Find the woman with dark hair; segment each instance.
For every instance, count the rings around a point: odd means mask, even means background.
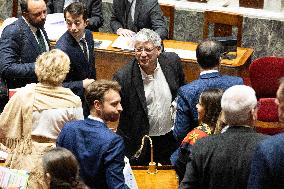
[[[43,166],[45,174],[45,175],[50,186],[50,189],[73,189],[77,187],[78,183],[78,178],[79,166],[77,161],[74,155],[68,150],[64,148],[58,147],[52,149],[43,155]]]
[[[221,122],[220,118],[221,112],[221,98],[223,93],[223,89],[209,89],[202,92],[199,98],[199,102],[196,106],[198,112],[198,116],[199,126],[190,131],[187,135],[183,140],[181,146],[172,154],[171,158],[171,162],[175,169],[179,177],[180,182],[182,180],[185,172],[186,166],[191,149],[192,145],[199,139],[207,136],[213,134],[220,133],[222,127],[220,126]]]

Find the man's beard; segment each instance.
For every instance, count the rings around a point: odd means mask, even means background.
[[[45,20],[40,22],[36,23],[31,20],[29,20],[29,24],[33,26],[34,27],[39,28],[43,28],[45,23]]]

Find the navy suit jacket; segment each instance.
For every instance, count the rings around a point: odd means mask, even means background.
[[[127,156],[131,158],[131,157],[139,148],[141,144],[141,140],[144,135],[149,134],[149,126],[148,113],[145,95],[144,91],[144,87],[142,78],[140,68],[136,59],[135,59],[130,62],[122,67],[119,71],[116,72],[113,78],[114,80],[118,81],[122,88],[121,93],[121,102],[123,109],[121,114],[118,128],[117,133],[121,135],[124,139],[126,147],[126,152]],[[172,96],[172,100],[175,99],[177,92],[178,88],[184,84],[184,75],[180,59],[177,54],[173,53],[165,52],[160,54],[158,60],[165,77],[170,89]]]
[[[87,15],[89,22],[89,26],[88,24],[87,29],[89,29],[93,31],[99,31],[99,29],[103,24],[102,6],[102,0],[82,0],[81,2],[86,6],[87,10]],[[49,0],[47,3],[48,13],[63,13],[64,5],[65,0]]]
[[[279,134],[272,137],[261,142],[258,146],[252,160],[251,166],[251,170],[247,189],[283,189],[284,187],[284,134]]]
[[[79,44],[71,34],[67,31],[62,35],[56,44],[56,48],[60,49],[66,53],[69,57],[71,62],[70,69],[63,84],[64,87],[67,87],[71,89],[76,95],[80,96],[82,101],[84,98],[84,91],[82,79],[83,80],[87,78],[92,79],[96,79],[96,74],[94,58],[94,44],[92,32],[90,30],[86,30],[85,33],[85,39],[86,39],[89,51],[89,62],[84,56],[84,54]]]
[[[242,85],[243,83],[242,78],[233,76],[222,76],[219,72],[211,73],[200,75],[199,79],[194,81],[180,88],[178,92],[177,103],[177,110],[174,129],[173,133],[176,139],[180,142],[182,141],[189,131],[198,126],[198,115],[196,105],[198,103],[199,97],[202,92],[207,89],[214,88],[218,88],[226,90],[228,88],[234,85]]]
[[[129,1],[127,0],[113,0],[113,6],[112,15],[110,23],[113,32],[116,33],[119,28],[129,29],[135,32],[139,31],[143,28],[148,28],[153,30],[159,34],[162,39],[163,39],[167,38],[168,34],[166,23],[157,0],[136,0],[136,3],[134,17],[134,28],[131,28],[127,27],[127,18],[131,16],[130,10],[126,10],[126,1]]]
[[[57,140],[57,145],[65,148],[71,151],[76,157],[80,165],[80,176],[89,187],[96,189],[101,189],[105,188],[120,189],[128,188],[125,182],[123,171],[125,165],[124,160],[124,146],[123,139],[118,135],[111,131],[104,123],[94,120],[88,118],[88,119],[70,122],[66,123],[60,133]]]
[[[18,17],[20,18],[14,22],[6,27],[2,33],[0,41],[0,74],[3,79],[5,79],[8,85],[8,88],[17,88],[22,87],[30,83],[36,83],[37,80],[34,69],[36,59],[41,53],[38,43],[33,33],[28,25],[22,17]],[[48,38],[46,33],[44,29],[42,28],[45,38],[49,44]]]
[[[268,136],[255,132],[253,128],[245,126],[230,126],[225,133],[213,135],[199,139],[192,147],[191,160],[187,165],[185,175],[180,185],[180,189],[246,189],[248,177],[249,177],[251,160],[256,147],[259,142],[267,138]]]

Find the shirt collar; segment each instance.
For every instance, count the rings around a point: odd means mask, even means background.
[[[219,71],[217,70],[205,70],[201,72],[200,75],[208,74],[211,73],[215,73]]]
[[[85,32],[83,36],[81,37],[83,38],[78,39],[80,40],[74,39],[79,43],[82,39],[85,40]]]
[[[140,66],[139,64],[139,67],[141,72],[142,78],[142,80],[144,80],[148,78],[149,79],[154,79],[154,75],[161,69],[160,65],[158,61],[158,60],[157,58],[157,63],[156,67],[154,71],[154,74],[152,75],[148,75]]]
[[[88,118],[93,120],[98,121],[104,123],[104,122],[101,118],[95,117],[91,115],[89,115]]]

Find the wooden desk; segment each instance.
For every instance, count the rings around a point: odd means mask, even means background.
[[[96,61],[97,79],[111,79],[113,74],[123,65],[129,62],[134,56],[134,52],[124,51],[120,49],[112,48],[111,45],[106,49],[96,49],[95,51]],[[237,58],[232,60],[221,60],[221,73],[224,74],[237,76],[244,77],[248,77],[248,67],[251,61],[251,57],[253,53],[253,49],[247,48],[237,48]],[[198,78],[200,73],[198,64],[197,64],[196,60],[190,59],[182,59],[182,62],[187,83]],[[196,43],[171,40],[165,40],[163,41],[165,48],[174,48],[194,51],[198,45]],[[118,36],[115,34],[106,33],[94,32],[94,38],[101,40],[109,40],[114,41]]]
[[[175,170],[171,169],[166,169],[158,170],[158,173],[156,174],[148,174],[147,171],[148,167],[146,166],[144,167],[137,169],[134,167],[132,167],[135,178],[139,189],[162,189],[160,188],[167,189],[177,189],[178,187],[178,181]]]

